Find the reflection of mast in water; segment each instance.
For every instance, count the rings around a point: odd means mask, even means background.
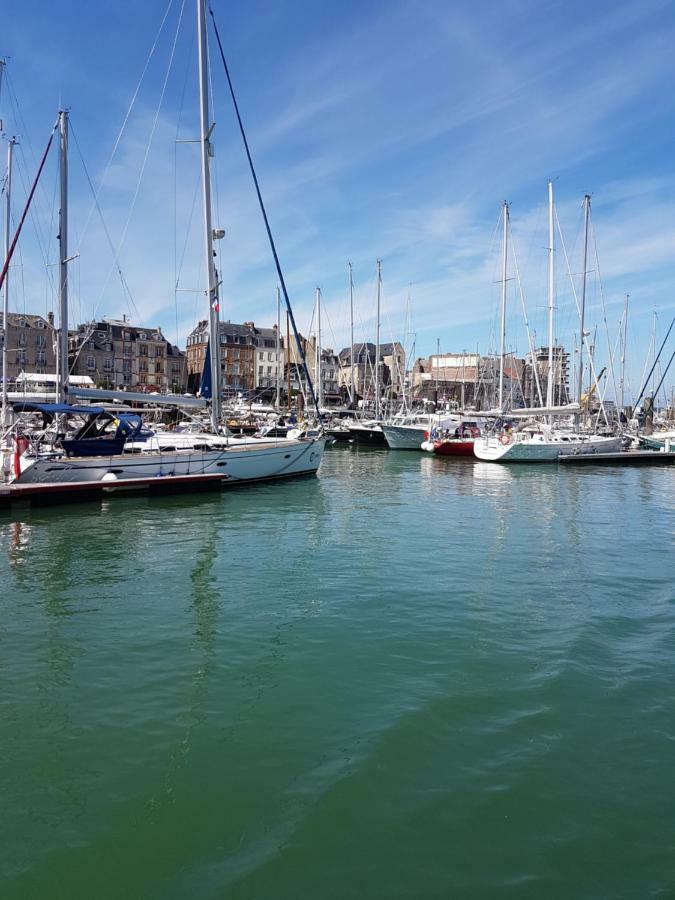
[[[2,544],[6,543],[9,566],[14,570],[16,579],[21,586],[25,586],[28,571],[23,565],[27,560],[27,552],[30,546],[31,532],[31,525],[18,520],[3,526],[0,530],[0,536]]]

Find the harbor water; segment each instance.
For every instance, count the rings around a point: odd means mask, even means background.
[[[0,798],[0,897],[17,898],[324,900],[415,898],[643,898],[675,896],[675,468],[513,467],[422,454],[336,447],[326,453],[319,477],[194,497],[115,500],[0,514]]]

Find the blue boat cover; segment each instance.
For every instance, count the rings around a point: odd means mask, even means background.
[[[80,407],[67,404],[47,403],[20,402],[12,404],[15,412],[40,412],[47,415],[70,414],[80,414],[97,415],[106,412],[105,408],[92,406],[82,406]]]

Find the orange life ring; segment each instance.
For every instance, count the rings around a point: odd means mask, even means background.
[[[505,446],[511,443],[511,435],[507,433],[502,433],[499,437],[499,442],[503,445]]]

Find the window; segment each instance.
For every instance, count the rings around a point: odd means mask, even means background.
[[[139,372],[147,372],[148,370],[148,363],[147,359],[140,359],[139,362],[138,368]]]
[[[37,347],[44,347],[45,345],[45,335],[43,334],[37,334],[36,337],[36,343]]]
[[[123,377],[123,384],[125,385],[129,385],[130,383],[131,378],[130,374],[124,374]]]
[[[132,354],[132,348],[131,344],[125,343],[123,348],[123,352],[124,356],[131,356]]]
[[[22,318],[19,319],[19,327],[24,328],[26,327],[26,319],[22,317]]]
[[[163,369],[163,363],[158,361],[155,365],[155,372],[158,374],[162,374],[164,370]]]
[[[264,352],[259,352],[259,360],[264,360]]]
[[[164,348],[161,346],[157,346],[155,349],[155,354],[156,358],[162,358],[164,354]]]
[[[25,346],[26,344],[26,337],[25,333],[19,333],[17,337],[18,344],[21,346]]]
[[[148,376],[146,375],[139,375],[138,378],[138,383],[141,384],[147,384],[148,382]]]
[[[27,365],[27,354],[25,350],[20,350],[16,352],[16,365]]]
[[[111,342],[106,342],[105,347],[106,352],[112,352],[113,347]]]
[[[131,360],[129,359],[124,359],[123,362],[123,373],[130,373],[131,371]]]
[[[36,356],[36,364],[40,366],[46,365],[46,354],[45,350],[38,350]]]
[[[35,326],[40,329],[45,329],[46,327],[46,323],[42,318],[38,318],[36,321]],[[0,317],[1,319],[1,315],[0,313]]]
[[[227,335],[226,335],[223,333],[221,333],[220,336],[220,343],[222,344],[226,344],[227,342]]]
[[[142,357],[147,357],[148,355],[148,348],[147,344],[139,344],[139,355]]]
[[[264,373],[264,366],[259,364],[258,371],[259,376],[262,376]]]
[[[235,363],[233,366],[233,374],[238,375],[240,371],[239,363]]]
[[[112,358],[104,358],[103,368],[105,372],[111,372],[113,368],[113,362]]]
[[[271,376],[272,372],[272,366],[268,366],[267,369],[267,375],[270,376]]]
[[[139,340],[145,341],[147,338],[145,333],[143,332],[139,332],[138,337]]]
[[[87,356],[86,365],[88,370],[92,371],[96,369],[95,358],[92,356]]]

